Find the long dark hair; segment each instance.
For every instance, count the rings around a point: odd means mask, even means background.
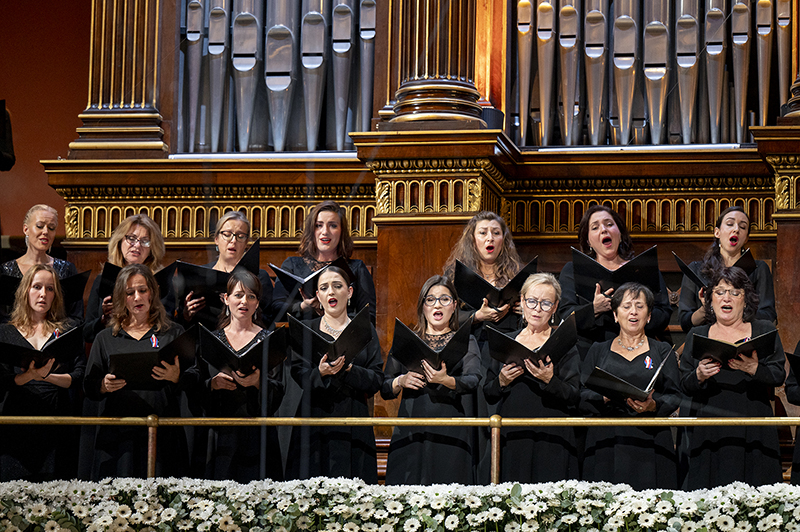
[[[237,285],[241,283],[242,287],[247,291],[253,292],[260,304],[260,299],[262,292],[262,284],[258,277],[249,271],[243,268],[236,268],[230,275],[226,287],[226,292],[228,296],[232,295]],[[218,323],[218,329],[223,329],[231,323],[231,317],[226,304],[225,308],[221,311]],[[252,318],[253,323],[263,328],[264,326],[262,322],[260,306],[258,304]]]
[[[701,272],[706,278],[710,278],[714,277],[715,272],[726,267],[721,255],[720,246],[720,242],[718,238],[714,236],[714,241],[705,253],[703,260],[703,264]],[[722,211],[715,224],[715,228],[720,228],[725,217],[732,212],[741,212],[747,218],[748,224],[748,229],[747,234],[749,237],[749,228],[750,218],[741,206],[732,206]]]
[[[456,290],[453,283],[450,278],[440,275],[436,275],[429,278],[423,285],[420,291],[417,304],[417,322],[413,330],[420,338],[425,333],[427,326],[427,321],[424,314],[424,302],[430,290],[436,286],[443,286],[448,290],[453,298],[453,313],[448,324],[452,332],[458,330],[458,298]]]
[[[716,271],[712,279],[712,289],[706,291],[704,304],[705,314],[705,323],[712,324],[716,322],[716,316],[712,307],[713,290],[723,281],[727,281],[734,289],[744,289],[744,299],[745,305],[742,318],[743,322],[750,322],[755,318],[759,305],[759,296],[748,276],[741,268],[734,266],[730,267],[724,267]]]
[[[328,211],[336,213],[339,218],[341,230],[339,244],[337,250],[338,254],[343,257],[349,259],[353,251],[353,243],[348,224],[345,209],[341,207],[334,200],[326,200],[313,207],[305,219],[303,232],[300,243],[299,250],[300,255],[312,258],[316,261],[318,252],[314,236],[317,220],[320,213]]]
[[[633,243],[626,225],[617,212],[604,205],[597,204],[592,206],[586,211],[581,219],[578,232],[579,242],[582,251],[589,256],[596,259],[597,255],[594,249],[592,249],[588,242],[589,224],[592,215],[598,212],[605,212],[610,215],[619,229],[620,233],[620,242],[617,253],[622,259],[629,260],[634,257]]]
[[[118,275],[114,288],[112,300],[113,304],[109,324],[112,328],[112,333],[116,336],[130,317],[126,304],[127,294],[126,295],[127,283],[134,275],[140,275],[144,277],[151,297],[148,319],[148,323],[157,331],[164,331],[169,329],[171,323],[160,299],[159,286],[151,270],[145,264],[132,264],[123,268]]]

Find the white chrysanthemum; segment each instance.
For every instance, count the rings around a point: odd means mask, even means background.
[[[232,528],[236,526],[236,523],[231,515],[225,515],[219,520],[217,524],[220,529],[226,532],[229,532]]]
[[[521,532],[534,532],[538,531],[539,527],[539,523],[533,520],[527,520],[522,524],[521,528]]]
[[[384,523],[379,527],[378,532],[394,532],[394,525],[389,523]]]
[[[624,521],[621,517],[617,516],[612,516],[607,522],[608,525],[614,528],[618,528],[624,525]]]
[[[99,518],[95,521],[95,523],[103,527],[105,527],[109,526],[113,522],[113,518],[112,517],[108,515],[104,515]]]
[[[800,524],[793,522],[790,521],[784,525],[784,529],[788,532],[800,532]]]
[[[582,526],[587,526],[593,523],[594,521],[593,517],[590,515],[582,515],[579,520],[579,524]]]
[[[408,498],[408,504],[412,506],[415,506],[420,507],[424,505],[425,505],[426,499],[425,497],[417,494],[415,494]]]
[[[385,505],[386,509],[389,513],[396,514],[400,513],[403,509],[403,505],[397,501],[387,501]]]
[[[310,508],[311,500],[306,498],[301,498],[297,500],[298,509],[299,511],[304,513],[305,512]]]
[[[800,521],[800,506],[797,506],[792,512],[792,516],[795,521]]]
[[[410,518],[405,521],[403,528],[404,532],[416,532],[420,528],[421,524],[419,520],[415,518]]]
[[[566,514],[561,517],[561,522],[570,525],[578,521],[578,515],[574,514]]]
[[[182,520],[181,520],[175,525],[178,529],[182,531],[186,531],[190,530],[194,528],[194,522],[193,524],[190,520],[184,519]]]
[[[60,527],[58,523],[54,520],[50,520],[45,524],[44,528],[44,532],[57,532]]]
[[[444,521],[445,517],[445,513],[439,512],[432,517],[434,521],[438,524],[440,524]]]
[[[716,527],[722,532],[727,532],[732,531],[735,526],[735,522],[733,518],[727,515],[720,515],[715,521]]]
[[[340,515],[345,514],[349,514],[351,513],[349,509],[346,505],[341,504],[337,504],[331,510],[333,514]]]
[[[472,495],[468,495],[464,500],[464,504],[471,509],[475,509],[481,507],[482,503],[481,499]]]
[[[86,506],[82,505],[78,505],[74,507],[73,512],[75,516],[79,519],[83,519],[89,515],[90,508]]]
[[[488,511],[487,517],[489,521],[496,522],[501,521],[505,514],[505,512],[499,508],[495,507],[491,507]]]
[[[389,515],[387,511],[383,509],[379,509],[375,511],[374,516],[376,519],[381,520],[385,519]]]
[[[749,522],[745,521],[738,521],[735,530],[737,532],[748,532],[752,529],[752,525]]]
[[[762,507],[758,507],[753,510],[749,515],[752,516],[759,518],[763,517],[766,513],[764,508]]]
[[[520,528],[521,528],[519,523],[515,521],[511,521],[506,524],[504,528],[504,532],[519,532]]]
[[[676,530],[681,529],[683,524],[683,520],[680,520],[682,519],[675,517],[673,517],[668,520],[668,526]]]
[[[37,503],[29,510],[33,516],[40,517],[44,517],[48,513],[48,509],[46,505],[41,503]]]
[[[673,505],[670,501],[666,500],[662,500],[657,503],[655,507],[655,511],[664,514],[671,513],[673,510]]]
[[[477,527],[481,522],[477,514],[467,514],[466,519],[468,524],[473,527]]]
[[[589,513],[591,508],[589,501],[581,499],[576,502],[575,507],[576,511],[581,515],[585,515]]]
[[[143,513],[149,510],[149,505],[144,501],[139,500],[134,503],[134,508],[136,512]]]
[[[312,523],[311,519],[307,516],[305,515],[301,515],[297,520],[295,524],[296,526],[299,530],[307,530],[311,524]]]
[[[213,524],[209,521],[202,521],[197,527],[198,532],[206,532],[210,530]]]
[[[695,513],[697,510],[697,504],[691,501],[688,501],[681,505],[679,510],[681,515],[687,515]]]
[[[447,530],[455,530],[459,524],[459,520],[457,515],[450,514],[444,521],[444,525]]]
[[[603,527],[603,531],[606,532],[616,532],[620,529],[619,528],[618,526],[614,526],[611,522],[606,522]]]
[[[127,518],[132,514],[132,512],[131,508],[127,505],[122,504],[118,507],[115,513],[115,515],[120,517]]]
[[[369,522],[367,523],[363,523],[361,529],[362,527],[363,532],[377,532],[378,528],[378,525],[374,523]]]
[[[642,512],[639,516],[637,520],[640,526],[648,528],[653,526],[656,522],[654,516],[647,512]]]
[[[694,532],[696,531],[698,527],[695,523],[691,521],[686,521],[683,525],[681,529],[681,532]]]
[[[166,508],[166,509],[162,511],[160,516],[163,523],[164,522],[165,522],[173,520],[177,515],[177,511],[173,508]]]
[[[349,521],[344,525],[343,530],[346,532],[359,532],[360,528],[355,522]]]
[[[434,497],[430,502],[430,507],[435,510],[439,510],[445,507],[446,501],[444,498],[440,497]]]
[[[326,525],[326,530],[330,532],[339,532],[342,528],[341,524],[337,522],[331,522]]]

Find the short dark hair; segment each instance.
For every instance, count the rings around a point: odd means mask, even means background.
[[[745,305],[742,318],[744,322],[749,322],[754,319],[759,307],[759,296],[748,276],[740,267],[733,266],[719,269],[715,273],[712,279],[711,285],[711,289],[706,291],[704,299],[705,318],[705,322],[712,324],[716,322],[716,318],[712,305],[713,289],[717,287],[721,281],[727,281],[734,289],[743,289]]]
[[[454,331],[458,330],[458,296],[452,280],[448,277],[441,275],[434,275],[426,281],[420,291],[417,306],[417,324],[413,330],[417,335],[421,336],[426,332],[427,322],[424,313],[424,302],[426,297],[431,289],[436,286],[443,286],[448,290],[453,298],[453,314],[449,322],[450,329]]]
[[[645,297],[645,301],[648,311],[648,315],[651,314],[655,304],[653,292],[646,286],[642,284],[634,282],[625,283],[615,290],[611,298],[611,304],[612,312],[616,313],[625,296],[629,293],[635,298],[638,298],[643,293]]]
[[[262,293],[262,284],[259,278],[251,272],[243,268],[236,268],[230,275],[226,287],[226,294],[230,296],[234,291],[237,285],[240,284],[247,290],[252,291],[260,301]],[[219,318],[218,329],[222,329],[231,323],[231,317],[224,307]],[[263,324],[261,318],[260,304],[253,315],[252,321],[263,328]]]
[[[617,212],[604,205],[597,204],[589,208],[584,214],[580,221],[578,233],[580,247],[583,252],[593,258],[596,258],[596,252],[590,246],[588,242],[589,224],[592,215],[598,212],[606,212],[611,216],[620,231],[620,243],[617,251],[618,255],[624,259],[629,260],[634,257],[633,243],[626,225],[624,221]]]

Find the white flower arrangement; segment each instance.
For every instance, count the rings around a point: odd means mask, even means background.
[[[0,483],[0,532],[160,532],[197,530],[201,532],[520,532],[557,531],[582,532],[651,532],[739,532],[800,531],[800,488],[782,484],[755,488],[739,482],[715,489],[690,492],[650,490],[638,492],[625,485],[571,481],[528,485],[467,486],[455,485],[385,487],[368,485],[356,480],[318,478],[305,481],[281,482],[255,482],[245,485],[230,482],[167,478],[163,479],[108,479],[102,482]]]

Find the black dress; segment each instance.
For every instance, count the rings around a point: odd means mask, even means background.
[[[759,296],[759,304],[756,319],[765,320],[771,322],[775,322],[777,318],[772,274],[767,263],[756,259],[756,269],[748,276]],[[680,323],[683,331],[687,332],[694,326],[691,321],[692,315],[701,305],[698,294],[700,288],[684,275],[682,282],[680,299],[678,308]],[[699,261],[693,261],[690,266],[698,271],[701,269],[703,263]]]
[[[574,277],[573,262],[567,262],[559,275],[559,282],[562,288],[562,294],[558,310],[560,319],[568,317],[574,310],[578,332],[578,349],[582,359],[585,358],[586,354],[593,343],[606,341],[615,338],[619,333],[619,326],[615,322],[611,311],[604,312],[597,317],[594,313],[593,302],[578,297]],[[663,277],[659,272],[660,286],[659,292],[654,294],[655,300],[649,323],[645,327],[645,332],[650,337],[661,337],[669,324],[672,308],[669,302],[667,289]]]
[[[209,447],[205,478],[220,480],[234,480],[241,483],[245,483],[262,478],[260,472],[260,450],[266,447],[266,477],[275,480],[283,480],[282,460],[275,427],[231,427],[214,427],[209,432]],[[268,375],[262,374],[261,383],[262,389],[237,386],[236,390],[210,390],[211,380],[219,371],[203,361],[202,368],[204,380],[206,415],[210,417],[265,417],[274,415],[283,395],[284,389],[281,379],[283,366],[278,364]],[[262,329],[251,341],[238,352],[245,351],[269,334],[266,329]],[[233,351],[223,330],[218,330],[213,333]],[[266,392],[266,409],[262,409],[262,391]]]
[[[587,431],[583,467],[583,479],[590,481],[606,481],[616,483],[627,483],[637,490],[656,488],[677,489],[677,457],[670,427],[590,427]],[[648,350],[630,361],[621,355],[611,351],[612,340],[593,345],[582,364],[581,379],[584,384],[596,365],[644,390],[665,357],[669,357],[656,381],[653,397],[657,407],[656,412],[637,413],[621,400],[605,402],[602,395],[587,388],[582,388],[580,407],[584,414],[602,417],[665,417],[670,415],[680,406],[681,398],[678,365],[670,345],[650,338]]]
[[[386,485],[410,484],[425,485],[449,483],[473,484],[476,452],[476,433],[473,427],[409,427],[394,427],[389,453],[386,477]],[[480,362],[477,341],[471,336],[467,352],[455,368],[448,368],[448,375],[454,377],[457,387],[453,390],[439,384],[429,384],[419,390],[403,389],[397,417],[416,417],[445,418],[474,417],[474,399],[480,380]],[[381,389],[382,398],[389,400],[395,398],[392,387],[392,380],[408,371],[391,354],[387,361],[385,371],[386,376]],[[423,335],[423,339],[433,350],[441,351],[455,333],[451,332],[440,336]]]
[[[785,391],[788,402],[796,406],[800,405],[800,384],[791,366],[785,384]],[[791,475],[791,483],[795,485],[800,484],[800,445],[796,444],[799,437],[796,436],[792,462]],[[796,354],[800,353],[800,341],[793,352]]]
[[[547,384],[533,377],[527,370],[507,387],[500,387],[499,376],[503,365],[494,358],[482,390],[489,405],[498,404],[497,413],[503,417],[518,418],[535,418],[568,417],[575,415],[580,395],[580,361],[577,348],[573,347],[554,367],[554,375]],[[520,427],[516,428],[502,428],[501,433],[501,459],[500,482],[539,483],[579,478],[576,436],[573,428],[547,427]],[[512,333],[513,337],[518,336],[518,332]]]
[[[182,326],[173,323],[167,330],[156,332],[153,328],[137,341],[122,329],[115,337],[110,328],[102,330],[97,336],[93,344],[86,370],[84,389],[87,397],[96,400],[104,399],[100,415],[104,417],[147,416],[153,414],[163,417],[180,417],[180,387],[197,370],[194,368],[182,369],[180,383],[165,382],[161,388],[153,390],[137,390],[124,387],[116,392],[101,394],[100,389],[103,379],[109,372],[109,353],[144,351],[151,347],[151,337],[156,336],[159,345],[165,345],[184,332]],[[147,431],[145,427],[103,426],[98,429],[94,449],[94,457],[91,477],[96,480],[108,477],[142,477],[146,476],[147,452]],[[185,434],[182,427],[160,427],[157,434],[157,453],[156,476],[185,476],[188,466],[188,454]]]
[[[369,312],[371,321],[374,325],[376,321],[376,294],[373,279],[366,266],[360,259],[349,259],[348,264],[356,279],[350,279],[353,287],[353,294],[348,309],[348,314],[352,316],[369,303]],[[286,313],[298,319],[312,319],[316,315],[301,310],[302,301],[299,294],[289,294],[278,277],[276,278],[272,303],[273,316],[276,321],[286,321]],[[305,277],[331,263],[321,262],[309,257],[292,256],[287,258],[280,268],[300,277]]]
[[[371,417],[370,400],[379,390],[383,381],[382,360],[377,334],[373,328],[371,342],[355,358],[349,371],[342,370],[336,375],[321,376],[317,364],[296,353],[292,353],[291,374],[304,391],[296,415],[300,417]],[[286,467],[286,479],[304,479],[317,476],[359,478],[369,483],[377,483],[377,462],[374,430],[371,426],[357,427],[315,427],[294,427]],[[332,341],[332,337],[319,330],[320,318],[305,323]]]
[[[782,482],[782,477],[778,432],[776,427],[755,426],[749,427],[693,427],[688,432],[688,473],[685,483],[685,489],[711,488],[739,480],[755,486]],[[760,359],[754,377],[742,371],[723,367],[719,373],[702,383],[698,381],[696,371],[699,361],[692,356],[693,334],[708,337],[710,325],[694,327],[688,334],[681,360],[682,387],[691,402],[687,415],[691,417],[772,417],[774,413],[770,402],[775,388],[783,383],[785,376],[784,366],[785,356],[780,338],[776,336],[774,352]],[[769,321],[756,320],[751,323],[753,338],[775,328]]]
[[[53,267],[60,279],[70,277],[78,273],[74,264],[68,261],[56,258],[53,258]],[[0,274],[22,279],[23,275],[16,260],[11,260],[0,265]],[[78,321],[83,320],[84,314],[83,298],[73,303],[69,308],[65,308],[66,316]],[[5,322],[10,318],[12,308],[4,308],[0,310],[0,321]]]
[[[0,438],[0,481],[22,479],[34,482],[74,478],[77,464],[77,427],[45,426],[28,425],[24,426],[6,426],[3,430],[7,437]],[[0,395],[7,393],[2,412],[3,415],[45,416],[73,416],[71,394],[80,389],[86,364],[84,351],[75,352],[70,363],[53,368],[55,374],[70,374],[72,380],[69,390],[44,381],[31,381],[19,387],[14,381],[16,375],[24,370],[0,363]],[[0,341],[7,343],[33,348],[17,329],[8,323],[0,326]],[[54,335],[45,345],[54,340]]]

